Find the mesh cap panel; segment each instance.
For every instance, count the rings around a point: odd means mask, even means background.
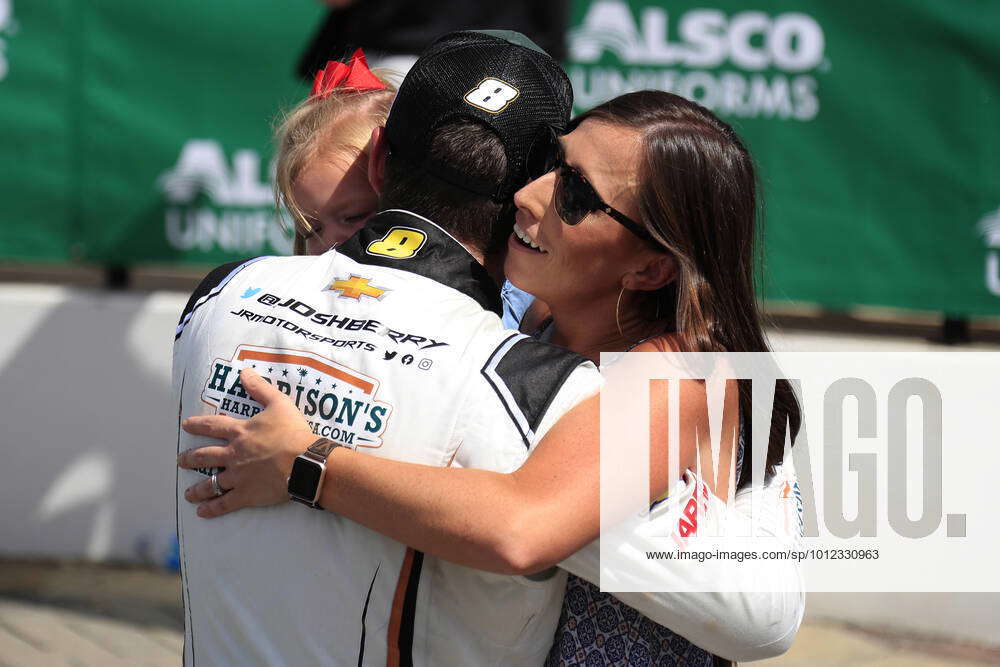
[[[519,33],[462,31],[448,34],[434,42],[420,57],[408,73],[400,87],[386,123],[387,138],[392,151],[415,168],[423,169],[458,187],[501,200],[507,199],[528,180],[527,167],[528,155],[536,141],[550,140],[552,128],[562,133],[570,116],[573,98],[570,82],[558,63]],[[432,158],[430,148],[435,129],[455,119],[469,119],[490,127],[500,138],[505,148],[508,162],[507,174],[502,183],[485,182]]]

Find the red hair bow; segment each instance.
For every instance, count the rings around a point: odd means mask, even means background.
[[[329,61],[324,69],[316,73],[311,94],[311,98],[325,99],[338,87],[350,88],[360,90],[380,90],[386,88],[385,84],[369,70],[363,50],[359,47],[351,57],[347,64],[337,61]]]

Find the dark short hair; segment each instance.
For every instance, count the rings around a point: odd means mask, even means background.
[[[380,205],[381,209],[399,208],[424,216],[444,229],[460,241],[480,251],[491,252],[500,248],[511,232],[513,221],[513,202],[499,202],[486,195],[477,194],[453,185],[391,152],[387,157],[385,178]],[[454,119],[438,127],[430,142],[432,156],[438,161],[479,180],[500,184],[504,180],[507,170],[507,158],[504,146],[498,135],[485,125],[470,119]]]

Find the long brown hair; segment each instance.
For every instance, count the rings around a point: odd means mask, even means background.
[[[672,255],[677,265],[677,279],[662,289],[642,295],[641,312],[676,334],[682,350],[692,352],[760,352],[769,351],[755,289],[759,263],[757,183],[753,161],[743,142],[732,127],[698,104],[668,92],[647,90],[621,95],[575,118],[573,125],[589,119],[639,131],[642,151],[638,181],[639,220],[658,243]],[[778,381],[767,456],[768,473],[783,459],[786,419],[795,438],[801,419],[798,403],[787,382]],[[750,382],[739,381],[743,431],[749,439],[751,424]],[[751,465],[744,465],[737,485],[741,487],[750,482]]]

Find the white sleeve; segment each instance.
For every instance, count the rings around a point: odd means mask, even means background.
[[[802,618],[804,601],[798,563],[788,560],[775,567],[775,561],[672,561],[667,569],[662,561],[648,560],[640,547],[628,556],[635,570],[654,570],[659,579],[670,578],[663,588],[678,592],[654,593],[621,593],[615,595],[657,623],[667,627],[714,654],[736,660],[762,659],[783,653],[793,640]],[[517,340],[509,339],[483,368],[490,390],[468,423],[455,465],[508,472],[516,468],[555,423],[574,406],[599,392],[603,380],[592,364],[561,358],[562,372],[555,374],[537,358],[549,349],[529,339],[516,349]],[[663,526],[676,527],[681,510],[700,485],[690,483],[685,497],[683,490],[654,509],[649,533],[636,534],[633,544],[649,545],[648,551],[663,550],[663,535],[673,532]],[[756,500],[757,508],[767,505],[772,511],[763,514],[760,528],[781,536],[787,523],[779,497],[784,481],[775,475],[770,485],[759,491],[768,501]],[[595,541],[561,563],[562,568],[595,584],[600,584],[600,544]],[[731,509],[716,498],[712,511],[698,517],[700,526],[708,519],[719,523],[748,521],[750,489],[739,492]],[[769,579],[757,589],[768,592],[742,592],[747,577],[756,582]],[[706,525],[705,534],[718,534]],[[702,548],[689,542],[689,549]],[[539,372],[544,367],[550,378]]]
[[[514,335],[502,342],[487,361],[477,381],[471,384],[465,402],[468,407],[463,412],[460,436],[462,443],[451,465],[509,473],[519,468],[550,428],[573,407],[598,393],[603,383],[603,378],[592,362],[562,349],[544,344],[522,335]]]
[[[740,661],[765,659],[784,653],[790,646],[801,623],[806,599],[798,560],[681,560],[657,560],[648,558],[646,552],[663,552],[665,534],[674,534],[683,507],[700,486],[689,471],[684,488],[654,509],[646,530],[634,532],[629,543],[637,547],[625,555],[637,575],[646,570],[672,592],[614,593],[616,597],[657,623],[671,629],[698,646],[724,658]],[[743,541],[739,549],[797,549],[800,540],[799,497],[788,492],[796,483],[790,461],[782,465],[763,488],[740,490],[731,508],[709,494],[713,502],[708,512],[698,513],[699,533],[712,534],[712,530],[701,530],[706,521],[738,529],[749,524],[749,508],[752,496],[762,519],[756,529],[756,546]],[[600,543],[596,540],[562,562],[559,566],[596,585],[600,584]],[[720,542],[697,535],[687,538],[686,550],[714,550]],[[754,592],[746,592],[746,582],[753,582]]]
[[[567,379],[554,398],[535,432],[535,439],[531,447],[531,451],[542,440],[547,433],[565,414],[584,401],[594,396],[598,395],[604,383],[603,377],[592,363],[586,363],[579,366]]]

